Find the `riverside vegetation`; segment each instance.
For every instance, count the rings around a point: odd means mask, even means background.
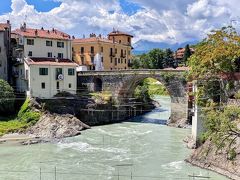
[[[189,60],[190,71],[189,80],[195,80],[198,86],[198,90],[195,95],[197,104],[199,105],[202,110],[202,117],[204,124],[205,131],[199,140],[199,147],[187,161],[191,162],[193,164],[216,171],[220,173],[228,176],[234,179],[239,179],[240,175],[239,168],[240,170],[240,108],[235,105],[228,105],[226,102],[229,97],[229,92],[237,89],[231,79],[236,72],[240,72],[240,35],[231,27],[225,27],[220,30],[213,31],[209,36],[196,46],[195,54],[191,56]],[[227,75],[230,80],[226,81],[222,80],[222,75]],[[239,97],[239,92],[235,92],[235,97]]]

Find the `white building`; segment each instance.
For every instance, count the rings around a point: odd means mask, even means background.
[[[16,40],[16,44],[13,53],[16,58],[16,62],[13,73],[15,77],[16,90],[19,92],[25,92],[29,97],[50,98],[54,97],[57,93],[62,92],[67,92],[72,94],[76,94],[77,84],[77,79],[76,70],[77,64],[72,61],[72,45],[70,36],[66,34],[55,29],[50,30],[38,29],[30,29],[26,28],[26,23],[19,29],[15,30],[12,34],[12,38]]]
[[[16,84],[18,92],[26,92],[28,97],[48,98],[52,98],[58,93],[63,92],[67,92],[72,94],[76,94],[77,85],[76,84],[77,80],[76,71],[77,64],[67,59],[41,58],[25,58],[23,63],[18,66],[19,73],[18,71],[19,76],[17,78]]]
[[[0,23],[0,79],[8,80],[8,74],[9,64],[8,60],[9,62],[10,43],[11,26],[9,22],[9,21],[6,23]]]

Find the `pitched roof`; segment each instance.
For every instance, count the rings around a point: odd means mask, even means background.
[[[83,43],[96,42],[100,42],[113,43],[113,41],[106,38],[95,37],[91,37],[89,38],[85,38],[77,39],[73,39],[73,43]]]
[[[120,36],[121,35],[133,37],[134,36],[127,33],[119,31],[112,31],[112,32],[107,35],[110,36]]]
[[[32,65],[45,65],[60,66],[79,66],[76,63],[68,59],[64,59],[48,58],[29,58],[25,60],[27,64]]]
[[[10,24],[4,23],[0,23],[0,31],[5,31],[6,28],[10,28]]]
[[[17,34],[25,37],[30,37],[34,38],[36,37],[41,38],[56,39],[67,40],[71,39],[70,35],[67,34],[62,32],[55,29],[49,30],[44,30],[43,28],[41,29],[33,29],[27,28],[25,31],[20,29],[17,29],[12,32],[13,34]]]

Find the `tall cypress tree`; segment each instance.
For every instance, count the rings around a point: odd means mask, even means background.
[[[185,48],[183,60],[183,63],[186,65],[188,59],[192,54],[188,43]]]

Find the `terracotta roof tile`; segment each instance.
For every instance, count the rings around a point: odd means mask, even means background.
[[[36,37],[41,38],[58,39],[68,40],[71,39],[70,35],[67,34],[62,32],[55,29],[51,30],[37,29],[30,29],[28,28],[24,31],[20,29],[17,29],[12,32],[12,33],[17,34],[22,36],[35,38]]]
[[[57,62],[55,58],[30,58],[26,60],[27,64],[32,65],[46,65],[61,66],[79,66],[76,63],[68,59],[58,59]]]
[[[10,28],[10,24],[4,23],[0,23],[0,31],[5,31],[5,28]]]
[[[105,38],[95,37],[90,37],[92,38],[87,38],[75,39],[74,38],[73,43],[83,43],[96,42],[100,42],[113,43],[113,41]]]
[[[109,32],[108,36],[114,36],[123,35],[133,37],[133,36],[127,33],[119,31],[114,31],[110,33]]]

